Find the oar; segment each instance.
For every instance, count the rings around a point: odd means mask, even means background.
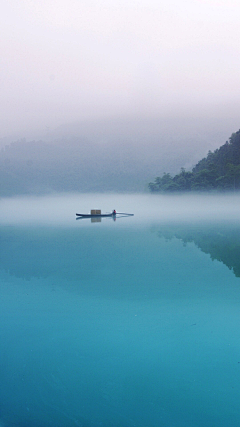
[[[130,216],[134,216],[134,214],[128,213],[124,213],[116,212],[116,214],[126,215]]]

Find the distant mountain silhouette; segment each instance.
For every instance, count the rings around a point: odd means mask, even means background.
[[[187,168],[192,166],[208,147],[216,147],[216,141],[224,131],[211,122],[214,131],[208,122],[203,129],[196,120],[190,123],[170,116],[168,120],[146,119],[132,120],[128,119],[88,121],[63,125],[54,130],[45,130],[37,141],[33,139],[29,141],[22,139],[12,142],[7,138],[0,140],[0,196],[9,196],[21,194],[40,194],[53,192],[70,191],[84,192],[131,191],[147,191],[149,180],[166,169],[175,174],[182,165]]]
[[[147,181],[153,170],[157,170],[158,163],[154,147],[146,153],[146,146],[125,142],[116,145],[108,142],[99,144],[75,137],[68,139],[59,140],[55,143],[40,141],[28,141],[23,140],[12,143],[1,150],[0,155],[0,196],[9,196],[20,194],[38,194],[67,191],[71,192],[112,191],[142,191],[147,190]],[[161,155],[166,158],[170,156],[166,152]]]

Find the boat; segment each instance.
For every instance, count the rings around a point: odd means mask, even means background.
[[[90,214],[80,214],[76,213],[76,216],[83,218],[93,218],[110,217],[115,217],[117,213],[116,214],[116,210],[114,210],[110,213],[102,214],[101,211],[102,210],[92,209]]]
[[[111,217],[116,218],[117,215],[132,216],[135,214],[121,213],[119,213],[114,210],[110,213],[101,214],[101,210],[91,210],[91,212],[90,214],[86,214],[76,213],[76,216],[79,218],[94,218]]]

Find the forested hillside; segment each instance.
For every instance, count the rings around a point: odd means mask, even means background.
[[[191,171],[186,171],[183,167],[178,175],[172,176],[168,173],[164,173],[161,177],[157,177],[154,182],[149,183],[149,188],[151,192],[170,192],[193,191],[208,191],[212,190],[225,191],[234,191],[240,189],[240,130],[231,136],[227,142],[213,152],[209,151],[207,157],[199,161]]]

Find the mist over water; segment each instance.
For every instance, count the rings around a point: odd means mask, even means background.
[[[43,224],[71,226],[75,227],[75,213],[89,213],[91,209],[101,209],[102,213],[110,213],[114,208],[118,212],[134,213],[134,219],[116,220],[117,225],[130,222],[132,226],[142,223],[162,223],[168,221],[180,222],[185,221],[221,221],[240,220],[239,216],[240,208],[240,194],[236,193],[224,195],[214,195],[210,194],[204,195],[195,194],[165,195],[139,194],[118,194],[110,193],[70,194],[66,193],[46,196],[2,198],[0,201],[0,224],[4,225],[11,224]],[[108,225],[112,222],[107,219],[103,219],[101,224]],[[83,225],[91,225],[89,221]]]
[[[45,197],[0,199],[1,254],[0,259],[0,361],[2,368],[0,374],[0,425],[7,427],[77,426],[86,427],[146,427],[239,426],[240,375],[239,366],[240,240],[239,195],[217,196],[192,195],[173,196],[126,194],[58,194]],[[75,212],[86,213],[95,208],[133,213],[134,217],[106,218],[94,223],[89,219],[76,221]]]

